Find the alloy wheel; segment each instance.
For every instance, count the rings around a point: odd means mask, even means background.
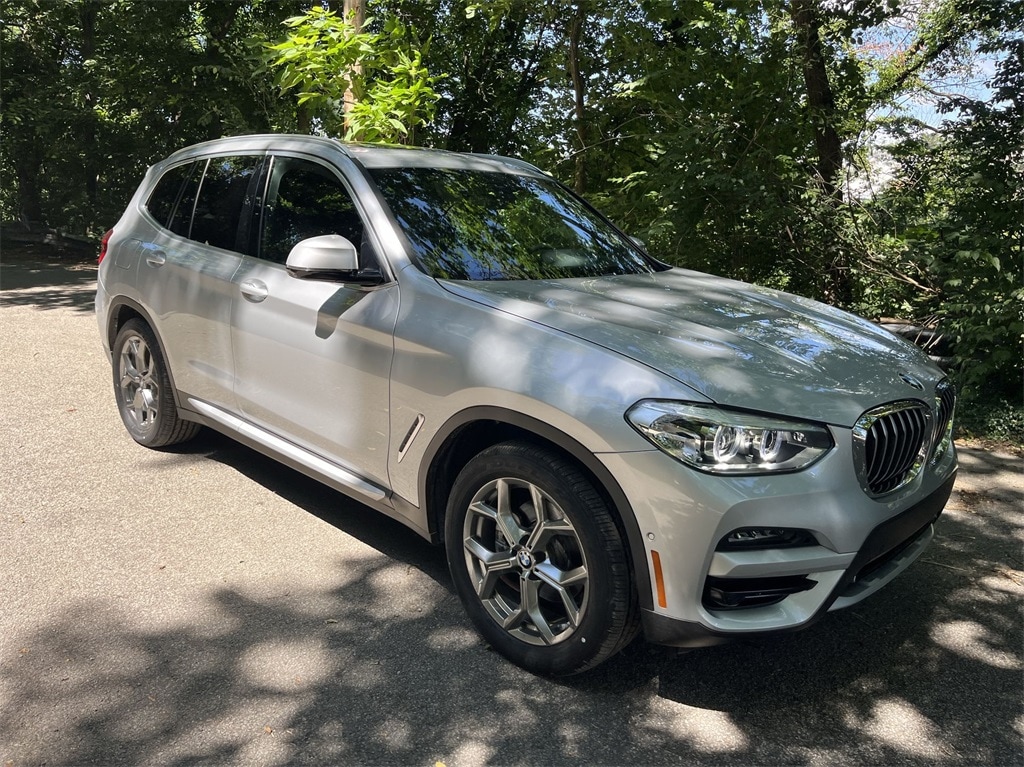
[[[470,502],[463,527],[465,562],[477,595],[490,617],[508,633],[525,642],[536,645],[553,645],[568,639],[578,628],[586,612],[589,592],[589,578],[586,560],[577,532],[563,511],[542,488],[525,480],[498,478],[481,487]]]
[[[122,401],[127,416],[141,433],[147,433],[154,428],[158,415],[159,387],[156,378],[156,368],[152,352],[145,339],[137,335],[127,337],[121,349],[119,367],[119,383]]]

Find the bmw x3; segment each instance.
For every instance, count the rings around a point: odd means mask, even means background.
[[[951,438],[955,394],[950,382],[917,348],[862,319],[805,298],[662,264],[573,193],[536,167],[511,158],[359,145],[306,136],[253,136],[217,140],[184,149],[151,167],[120,220],[102,240],[96,306],[100,335],[111,362],[115,400],[128,433],[140,444],[155,449],[189,440],[203,426],[213,428],[403,523],[446,550],[455,589],[480,635],[508,659],[538,674],[569,674],[593,668],[641,633],[651,642],[689,648],[805,627],[831,611],[857,603],[887,583],[920,555],[950,494],[958,465]]]

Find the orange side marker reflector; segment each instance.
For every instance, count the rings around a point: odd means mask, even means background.
[[[656,551],[652,550],[651,555],[654,573],[658,605],[663,608],[667,608],[667,604],[664,581],[661,565],[660,554]]]

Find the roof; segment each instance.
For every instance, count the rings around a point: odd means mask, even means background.
[[[330,151],[339,151],[367,169],[388,168],[436,168],[537,175],[546,175],[536,167],[521,160],[495,155],[473,154],[423,148],[345,142],[330,138],[295,134],[254,134],[217,139],[186,147],[166,158],[171,162],[190,156],[216,152],[259,152],[290,150],[318,154]]]

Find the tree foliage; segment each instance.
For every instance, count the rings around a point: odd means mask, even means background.
[[[892,148],[901,165],[898,177],[872,204],[878,215],[877,236],[888,235],[895,247],[894,258],[920,273],[933,290],[912,295],[921,310],[938,317],[956,338],[963,382],[975,390],[1020,398],[1023,375],[1021,345],[1024,332],[1024,94],[1024,7],[1008,4],[985,18],[988,33],[980,44],[982,52],[999,53],[989,99],[949,98],[943,107],[962,111],[962,119],[947,121],[939,135],[913,136]]]
[[[352,19],[342,19],[334,11],[315,5],[306,14],[286,19],[287,37],[281,42],[268,46],[267,63],[277,72],[276,81],[283,91],[295,93],[299,128],[308,130],[313,119],[319,131],[353,140],[413,143],[416,128],[430,122],[438,96],[432,87],[436,80],[423,65],[423,50],[413,44],[414,30],[394,17],[388,18],[378,32],[355,29]],[[365,26],[372,27],[373,19],[366,19]]]
[[[0,68],[3,76],[0,82],[0,159],[7,182],[0,189],[0,208],[4,219],[19,218],[42,221],[73,231],[99,233],[117,218],[147,165],[181,146],[226,134],[270,129],[276,108],[270,78],[256,73],[246,40],[254,36],[267,37],[298,4],[269,0],[154,3],[134,0],[64,2],[60,0],[4,0],[1,19]]]
[[[288,0],[3,0],[0,115],[1,213],[96,235],[114,221],[147,164],[180,146],[221,135],[275,129],[517,155],[534,162],[580,191],[667,262],[781,287],[866,313],[938,320],[956,337],[961,381],[969,388],[1021,395],[1022,273],[1022,122],[1024,5],[1017,0],[654,0],[612,4],[586,0],[369,0],[370,19],[357,31],[338,17],[340,2]],[[870,194],[851,193],[845,179],[888,152],[894,169]],[[980,62],[994,68],[987,84],[951,94],[946,81]],[[947,118],[930,124],[899,109],[908,98],[926,99]],[[904,38],[885,37],[899,27]]]

